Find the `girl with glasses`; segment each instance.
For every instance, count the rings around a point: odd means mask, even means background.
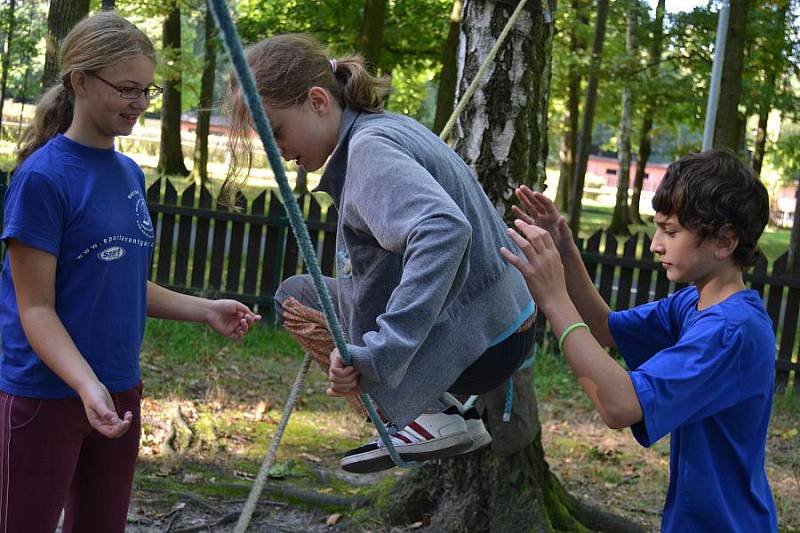
[[[2,238],[8,249],[0,283],[0,507],[0,533],[55,530],[62,508],[66,511],[63,532],[124,532],[140,435],[141,382],[138,357],[147,316],[207,323],[216,333],[238,340],[259,317],[234,300],[209,300],[171,292],[147,280],[155,233],[147,208],[143,173],[134,161],[114,150],[114,137],[130,134],[137,120],[161,89],[154,85],[155,51],[149,39],[131,23],[108,11],[79,21],[62,44],[60,82],[43,95],[18,156],[18,166],[6,196]]]

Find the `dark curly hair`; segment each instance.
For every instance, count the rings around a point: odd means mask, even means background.
[[[767,190],[750,168],[744,165],[732,152],[725,150],[711,150],[699,153],[690,153],[670,165],[653,198],[653,207],[655,211],[665,215],[676,215],[680,224],[702,238],[722,236],[723,232],[729,230],[740,240],[733,254],[733,261],[742,268],[754,266],[759,254],[757,243],[768,221],[769,211],[769,200]]]

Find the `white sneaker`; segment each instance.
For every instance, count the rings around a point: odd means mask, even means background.
[[[467,428],[467,433],[471,440],[471,445],[461,453],[464,454],[472,452],[482,448],[488,445],[492,442],[492,438],[490,434],[487,430],[476,408],[471,407],[461,414],[464,417]]]
[[[456,407],[452,406],[443,412],[421,415],[410,424],[392,435],[392,443],[402,459],[408,461],[420,461],[431,460],[460,454],[473,445],[473,439],[468,435],[467,423]],[[394,464],[382,440],[379,438],[365,445],[347,452],[340,461],[340,466],[346,471],[358,473],[375,472],[391,468]]]
[[[477,409],[472,406],[472,402],[467,402],[468,407],[459,401],[456,397],[446,392],[441,396],[440,400],[450,407],[455,406],[464,418],[471,441],[471,446],[460,453],[464,454],[472,452],[482,448],[488,445],[492,442],[492,438],[490,434],[487,430],[481,417]]]

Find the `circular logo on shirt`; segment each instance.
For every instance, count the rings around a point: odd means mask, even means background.
[[[154,230],[145,199],[141,195],[136,198],[135,210],[137,222],[137,226],[144,235],[149,238],[154,238]]]

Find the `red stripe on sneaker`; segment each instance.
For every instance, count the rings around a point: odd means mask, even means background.
[[[407,444],[411,444],[412,440],[401,433],[399,432],[393,436],[401,440]]]
[[[435,437],[428,432],[418,423],[415,421],[408,425],[408,427],[427,440],[433,440]]]

